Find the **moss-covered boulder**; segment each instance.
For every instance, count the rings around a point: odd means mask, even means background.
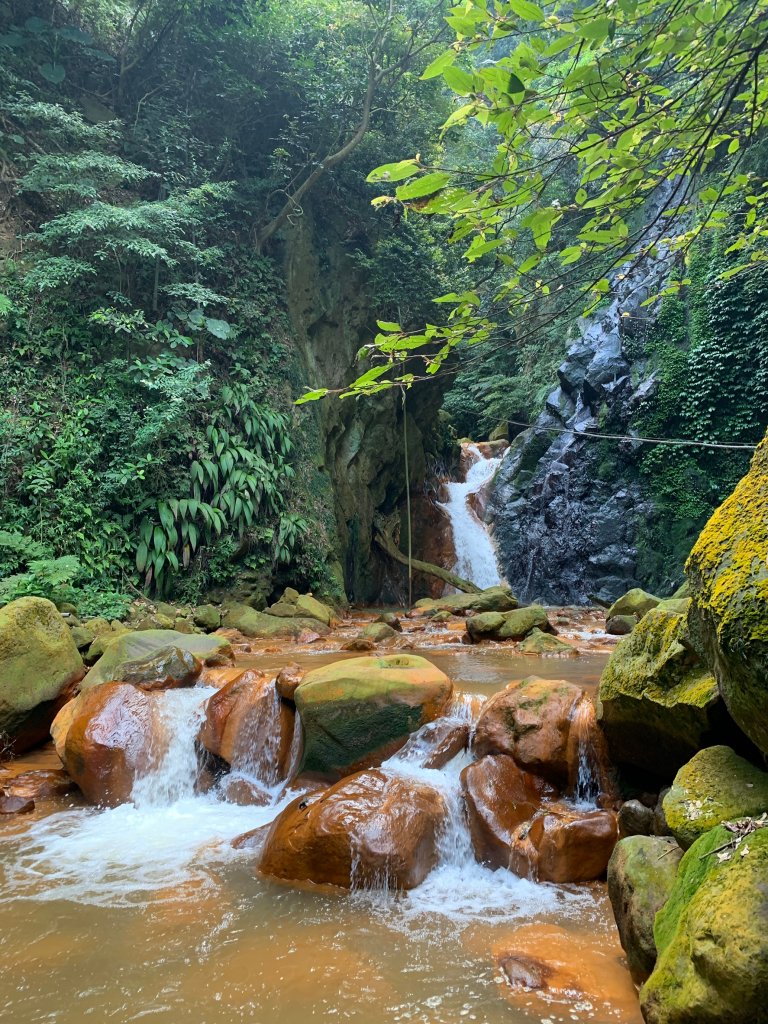
[[[399,654],[377,657],[362,657],[333,663],[309,672],[295,691],[294,698],[304,728],[304,752],[301,770],[332,776],[344,775],[379,764],[403,745],[412,732],[441,714],[452,697],[453,686],[447,676],[425,659],[417,656]]]
[[[395,640],[398,636],[398,632],[388,624],[383,622],[374,622],[365,626],[361,631],[359,635],[361,639],[369,639],[376,643]]]
[[[719,745],[701,750],[678,772],[663,801],[664,814],[670,830],[683,848],[688,848],[702,835],[723,822],[759,815],[768,811],[768,774],[737,755],[730,747]]]
[[[656,914],[666,902],[672,890],[683,853],[671,838],[633,835],[621,840],[616,846],[609,862],[607,872],[608,891],[621,942],[633,980],[638,984],[646,980],[653,969],[657,956],[654,935],[654,925]]]
[[[544,631],[535,626],[525,639],[520,643],[519,650],[522,654],[537,655],[562,655],[567,656],[577,652],[571,645]]]
[[[467,619],[466,629],[470,638],[474,643],[483,639],[506,640],[522,640],[535,629],[545,632],[553,632],[546,610],[541,605],[531,605],[504,613],[490,612],[474,615]]]
[[[435,599],[425,598],[416,602],[415,607],[421,614],[431,615],[437,612],[446,611],[455,614],[461,614],[471,612],[503,612],[512,610],[518,607],[519,602],[508,588],[503,586],[496,586],[474,594],[460,593]]]
[[[26,597],[11,602],[0,610],[0,737],[2,744],[16,752],[26,750],[45,739],[64,695],[83,676],[83,662],[68,626],[52,602],[38,597]]]
[[[213,632],[221,627],[221,609],[213,604],[204,604],[196,607],[193,611],[192,616],[195,625],[207,632]]]
[[[102,656],[91,669],[81,685],[81,690],[86,691],[109,681],[124,681],[125,675],[130,673],[132,682],[140,681],[142,664],[146,665],[147,671],[154,675],[158,656],[163,651],[174,651],[177,658],[186,651],[207,666],[230,665],[234,660],[231,644],[223,637],[214,635],[184,634],[171,630],[144,630],[118,635],[109,645]]]
[[[755,452],[749,472],[740,482],[733,493],[713,514],[693,548],[685,567],[693,597],[689,615],[693,640],[716,675],[723,698],[733,719],[763,753],[768,753],[768,560],[768,440],[767,436]]]
[[[599,685],[599,711],[613,760],[620,764],[634,766],[662,777],[670,777],[706,743],[716,725],[722,709],[715,679],[693,650],[688,636],[685,616],[654,608],[644,616],[630,635],[619,642],[604,671]]]
[[[228,605],[225,610],[224,623],[226,627],[236,629],[247,637],[264,639],[275,638],[299,638],[303,633],[328,634],[329,627],[316,619],[293,616],[280,616],[260,612],[246,605]]]
[[[768,828],[758,829],[737,843],[733,834],[721,825],[699,838],[683,857],[669,898],[656,917],[654,932],[658,956],[655,969],[641,991],[641,1007],[646,1024],[766,1024],[768,1013]]]
[[[333,609],[310,594],[303,595],[292,588],[286,588],[277,602],[266,610],[267,614],[283,618],[290,618],[294,617],[315,620],[329,627],[334,617]]]
[[[647,612],[654,608],[660,603],[661,599],[639,588],[633,588],[616,600],[606,613],[606,620],[621,615],[632,615],[639,621]]]

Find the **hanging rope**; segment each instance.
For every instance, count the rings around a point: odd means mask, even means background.
[[[406,389],[402,388],[403,429],[404,460],[406,491],[407,531],[408,588],[408,609],[412,609],[412,574],[413,570],[412,559],[412,538],[411,515],[410,480],[408,445],[407,426],[406,393]]]
[[[628,435],[603,433],[592,431],[582,431],[566,427],[543,426],[538,429],[553,433],[568,433],[587,438],[634,441],[642,443],[675,446],[691,446],[715,449],[740,450],[755,451],[757,445],[728,443],[709,442],[679,439],[667,439]],[[525,423],[521,421],[507,420],[509,424],[526,429],[535,428],[537,424]]]

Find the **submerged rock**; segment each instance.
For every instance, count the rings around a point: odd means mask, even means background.
[[[447,808],[437,790],[413,781],[372,770],[358,773],[342,780],[323,792],[300,796],[281,812],[269,828],[259,866],[261,873],[289,880],[326,883],[347,888],[366,885],[385,885],[392,888],[410,889],[420,884],[437,862],[437,836]]]
[[[447,676],[425,659],[416,656],[399,654],[376,657],[364,657],[337,662],[309,672],[295,691],[294,697],[304,730],[304,752],[301,770],[327,775],[349,774],[362,768],[378,765],[402,746],[412,732],[442,714],[453,694],[453,686]]]
[[[470,731],[467,724],[444,717],[427,723],[411,735],[398,754],[399,758],[411,762],[428,769],[440,769],[468,746]]]
[[[663,801],[664,814],[670,830],[682,848],[688,848],[701,836],[722,822],[768,813],[768,774],[737,755],[730,747],[720,745],[707,748],[697,753],[677,774]]]
[[[68,626],[52,602],[38,597],[26,597],[11,602],[0,610],[0,740],[4,746],[17,753],[28,749],[46,738],[51,724],[63,700],[84,674],[83,662]]]
[[[184,634],[171,630],[144,630],[119,635],[110,643],[105,652],[89,672],[80,688],[83,692],[110,681],[123,681],[126,673],[137,685],[141,682],[156,683],[167,669],[171,681],[176,678],[173,673],[180,673],[178,679],[187,679],[186,683],[173,680],[170,685],[188,685],[196,679],[194,663],[186,656],[191,655],[197,662],[207,666],[231,665],[234,660],[231,646],[225,638],[213,635]]]
[[[518,765],[545,778],[564,789],[568,783],[570,771],[569,736],[574,713],[584,694],[581,688],[563,680],[545,680],[533,675],[519,682],[513,682],[503,690],[493,695],[484,705],[476,725],[473,747],[478,755],[499,753],[511,755]]]
[[[672,890],[683,853],[671,838],[634,835],[620,841],[616,846],[609,862],[607,872],[608,891],[622,946],[626,954],[631,975],[636,984],[644,982],[653,970],[657,954],[653,931],[656,914],[666,902]]]
[[[619,642],[600,679],[598,708],[613,760],[620,764],[634,766],[662,777],[669,777],[699,749],[717,726],[723,712],[715,679],[691,647],[684,616],[654,608],[647,613],[629,636]]]
[[[655,968],[640,993],[643,1015],[647,1024],[764,1024],[768,1019],[768,927],[768,828],[759,828],[736,844],[736,837],[724,827],[717,827],[698,839],[683,857],[669,898],[656,917],[654,933],[658,956]]]
[[[732,718],[763,753],[768,753],[768,565],[765,560],[768,549],[768,440],[767,436],[757,448],[748,473],[740,482],[733,493],[715,512],[704,528],[692,550],[686,567],[692,598],[689,615],[693,640],[717,678],[720,690]]]

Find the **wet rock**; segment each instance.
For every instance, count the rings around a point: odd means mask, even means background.
[[[23,797],[9,794],[0,790],[0,815],[22,814],[32,812],[35,808],[35,803],[33,799]]]
[[[217,787],[217,792],[221,799],[227,802],[241,806],[268,806],[272,801],[272,794],[269,789],[252,779],[239,775],[224,775]]]
[[[306,673],[304,669],[297,663],[291,663],[283,668],[277,676],[276,681],[277,692],[283,699],[293,701],[296,689],[303,679]]]
[[[136,631],[146,631],[173,630],[174,622],[174,618],[164,614],[158,612],[145,615],[134,622],[133,627]]]
[[[718,826],[697,840],[682,859],[671,894],[655,919],[654,934],[658,957],[652,974],[641,990],[641,1007],[646,1024],[763,1024],[767,1017],[768,969],[768,828],[761,828],[742,840],[735,849],[726,849],[735,837],[726,829]]]
[[[493,868],[508,867],[515,829],[524,822],[529,821],[539,809],[543,798],[554,796],[554,791],[544,781],[524,771],[508,755],[488,755],[468,766],[461,772],[461,782],[467,813],[467,819],[476,860]]]
[[[346,774],[379,764],[402,746],[412,732],[443,713],[453,694],[453,686],[448,677],[425,659],[410,655],[399,654],[340,661],[309,672],[295,692],[294,697],[304,730],[304,752],[301,770],[327,775]]]
[[[723,711],[715,680],[691,646],[684,616],[654,608],[645,615],[630,635],[619,642],[602,675],[599,688],[599,710],[612,757],[617,763],[636,767],[660,777],[669,777],[698,750],[718,727]]]
[[[582,689],[563,680],[546,680],[531,676],[521,681],[512,683],[503,690],[493,695],[485,704],[477,722],[473,744],[476,753],[480,756],[490,753],[503,753],[512,756],[518,765],[564,788],[568,782],[570,771],[568,744],[572,719],[577,706],[584,697]]]
[[[569,656],[578,652],[571,645],[535,627],[526,638],[520,644],[519,648],[520,653],[531,655],[560,655]]]
[[[343,644],[341,650],[345,651],[364,652],[374,651],[376,647],[376,643],[371,638],[357,637]]]
[[[92,630],[85,626],[80,625],[71,628],[71,632],[72,638],[78,650],[82,651],[88,648],[95,639],[96,635]]]
[[[196,607],[193,611],[192,617],[195,625],[207,632],[213,632],[221,627],[221,609],[212,604],[205,604]]]
[[[102,656],[89,672],[81,686],[82,691],[89,690],[107,681],[123,681],[126,673],[132,674],[138,682],[144,674],[151,683],[151,673],[160,667],[164,660],[189,678],[194,670],[193,662],[183,656],[185,652],[206,666],[231,665],[234,660],[231,645],[225,638],[213,635],[208,636],[200,634],[188,635],[169,630],[147,630],[121,634],[111,642]],[[154,661],[159,655],[160,659],[156,666]]]
[[[68,773],[91,803],[101,806],[115,806],[130,800],[135,779],[151,767],[154,754],[165,746],[162,728],[154,712],[154,696],[128,683],[105,683],[82,694],[77,698],[64,744],[64,764]]]
[[[657,955],[653,931],[656,914],[666,902],[672,890],[683,853],[672,839],[635,834],[621,840],[616,846],[609,862],[607,872],[608,891],[622,946],[626,954],[631,975],[636,984],[644,982],[653,970]]]
[[[398,632],[402,632],[402,625],[397,615],[391,612],[384,612],[374,621],[383,623],[387,625]]]
[[[265,610],[268,615],[285,618],[293,617],[314,620],[326,626],[330,626],[335,616],[332,608],[316,599],[310,594],[302,595],[292,588],[286,588],[277,603]]]
[[[430,619],[431,623],[437,625],[449,622],[453,617],[452,613],[448,611],[438,611],[431,616]]]
[[[518,601],[508,588],[501,586],[489,588],[476,594],[456,594],[434,599],[427,598],[417,601],[414,607],[421,614],[431,614],[444,611],[454,614],[463,614],[469,612],[483,612],[492,611],[501,612],[510,611],[518,607]]]
[[[411,735],[399,752],[399,757],[428,769],[438,769],[443,767],[458,754],[465,750],[469,742],[469,726],[446,717],[437,719],[427,723]]]
[[[689,616],[693,642],[717,677],[719,688],[732,719],[764,754],[768,754],[768,587],[766,583],[766,552],[768,548],[768,435],[757,448],[748,473],[737,486],[734,492],[715,512],[703,530],[694,546],[686,567],[692,598]]]
[[[260,612],[246,605],[227,605],[224,611],[224,623],[227,628],[235,628],[246,637],[263,638],[283,637],[297,639],[304,633],[311,632],[321,636],[329,632],[328,626],[317,619],[292,615],[283,617]]]
[[[146,657],[130,661],[123,661],[120,665],[120,681],[139,686],[146,690],[167,689],[194,685],[200,675],[203,666],[202,661],[194,656],[190,651],[169,645]]]
[[[499,957],[498,963],[505,976],[507,982],[513,990],[528,992],[545,990],[549,988],[549,981],[554,973],[553,967],[545,962],[534,957],[519,953],[513,953]]]
[[[5,749],[19,753],[46,739],[52,721],[63,702],[84,674],[83,662],[67,625],[52,602],[38,597],[26,597],[11,602],[0,610],[0,739]]]
[[[623,803],[618,813],[618,825],[620,837],[639,836],[649,836],[653,833],[654,821],[654,810],[646,806],[638,800],[632,799]]]
[[[606,619],[606,632],[612,635],[625,636],[630,634],[636,626],[638,619],[633,615],[615,615]]]
[[[173,628],[175,631],[190,635],[198,632],[193,623],[192,620],[185,617],[177,617],[173,623]]]
[[[73,790],[76,786],[66,772],[62,770],[54,769],[50,770],[34,770],[22,773],[16,776],[4,787],[7,793],[12,796],[34,801],[48,799],[63,795]]]
[[[263,874],[296,881],[305,880],[345,887],[385,884],[391,888],[410,889],[420,884],[437,862],[437,836],[446,812],[444,801],[438,792],[421,784],[371,769],[342,780],[323,792],[300,797],[281,812],[272,824],[265,843],[259,866]]]
[[[633,588],[616,600],[607,611],[606,619],[622,616],[633,616],[637,622],[649,611],[659,605],[661,599],[639,588]]]
[[[604,874],[618,837],[616,815],[609,811],[596,810],[584,812],[552,812],[539,815],[529,823],[519,826],[514,835],[510,855],[509,868],[516,874],[542,882],[575,883],[600,879]]]
[[[380,622],[374,622],[364,627],[360,634],[359,638],[371,640],[375,644],[396,639],[398,635],[397,631],[386,623]]]
[[[545,609],[539,605],[531,605],[504,614],[492,612],[474,615],[467,620],[467,631],[471,639],[476,642],[483,639],[508,640],[522,640],[535,629],[547,632],[553,632]]]
[[[707,748],[697,753],[677,774],[663,801],[663,810],[669,829],[681,846],[686,849],[705,833],[723,822],[768,812],[768,775],[739,756],[729,747],[721,745]]]

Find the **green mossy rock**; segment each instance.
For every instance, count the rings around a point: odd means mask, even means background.
[[[190,618],[178,617],[174,620],[173,627],[175,631],[187,634],[193,634],[198,632]]]
[[[192,617],[195,625],[207,632],[213,632],[221,627],[221,610],[217,607],[211,604],[205,604],[197,607],[193,610]]]
[[[306,631],[322,635],[329,633],[329,628],[321,622],[315,619],[292,617],[282,617],[260,612],[246,605],[230,605],[225,608],[224,623],[226,627],[236,629],[245,636],[253,638],[268,638],[275,637],[296,638]]]
[[[715,680],[693,650],[688,637],[685,616],[654,608],[644,616],[630,635],[619,642],[604,671],[600,682],[598,708],[613,760],[620,764],[633,766],[668,779],[705,744],[723,710]]]
[[[369,639],[376,643],[392,640],[398,637],[398,632],[385,622],[375,622],[369,624],[362,629],[359,635],[361,639]]]
[[[266,609],[266,613],[273,616],[286,618],[295,617],[315,620],[329,627],[334,617],[334,610],[309,594],[302,595],[292,588],[286,588],[277,603]]]
[[[231,665],[234,661],[231,645],[225,638],[213,635],[194,634],[190,635],[170,630],[141,630],[116,636],[90,671],[81,685],[81,691],[87,691],[105,682],[123,681],[123,673],[129,668],[135,675],[137,662],[150,661],[161,651],[171,648],[176,648],[183,652],[188,652],[208,666]]]
[[[475,642],[484,638],[498,640],[523,640],[535,629],[544,632],[553,632],[545,609],[539,605],[531,605],[502,614],[490,612],[472,616],[467,621],[466,628],[471,639]]]
[[[618,841],[608,865],[607,874],[608,891],[622,946],[626,954],[631,975],[637,985],[645,981],[653,970],[657,955],[654,937],[654,925],[656,914],[666,902],[672,890],[683,853],[671,838],[634,835]]]
[[[441,611],[445,611],[457,614],[469,612],[501,612],[510,611],[518,607],[519,602],[508,588],[500,586],[487,589],[475,594],[469,594],[461,593],[435,599],[426,598],[417,601],[414,607],[426,614],[430,614]]]
[[[717,509],[704,528],[692,550],[686,566],[693,601],[689,615],[693,640],[716,675],[722,696],[734,721],[763,753],[768,753],[768,536],[768,440],[767,436],[757,448],[748,473],[740,482],[731,496]]]
[[[519,650],[522,654],[543,655],[570,655],[576,653],[574,648],[569,644],[550,634],[544,632],[535,626],[528,636],[520,643]]]
[[[111,633],[113,628],[108,620],[102,617],[97,617],[81,623],[83,627],[88,629],[97,637],[101,635]]]
[[[11,602],[0,610],[0,736],[4,744],[17,752],[25,750],[46,738],[57,709],[56,702],[83,675],[83,662],[69,628],[53,603],[42,598],[26,597]]]
[[[685,615],[688,612],[691,602],[690,598],[670,598],[661,601],[657,606],[657,609],[671,611],[677,614]]]
[[[146,615],[142,617],[132,625],[135,631],[158,630],[172,630],[174,625],[174,619],[158,612],[158,613]]]
[[[759,829],[742,840],[735,851],[721,849],[735,838],[726,828],[717,827],[698,839],[683,857],[670,897],[656,916],[654,934],[659,956],[653,973],[641,990],[641,1007],[646,1024],[766,1024],[768,1017],[768,828]]]
[[[606,619],[621,615],[634,615],[638,620],[659,604],[661,599],[639,588],[633,588],[616,600],[606,613]]]
[[[504,615],[498,612],[483,612],[474,615],[467,619],[466,624],[466,628],[469,635],[473,641],[478,641],[485,638],[496,638],[498,633],[504,625],[505,620]]]
[[[612,635],[627,636],[633,631],[638,621],[636,617],[632,615],[618,615],[606,620],[606,632]]]
[[[95,634],[88,627],[80,625],[80,626],[71,627],[71,632],[72,638],[77,648],[81,651],[89,647],[95,639]]]
[[[730,747],[719,745],[701,750],[678,772],[663,801],[664,814],[671,832],[683,848],[688,848],[701,836],[722,822],[760,815],[768,810],[768,775],[737,755]]]
[[[118,629],[114,629],[110,626],[110,631],[98,634],[88,649],[87,653],[84,657],[84,661],[89,665],[94,665],[103,655],[111,643],[120,636],[134,631],[122,626]]]
[[[304,731],[304,754],[300,770],[330,776],[339,776],[379,764],[398,749],[414,731],[441,714],[452,697],[453,685],[447,676],[424,658],[410,655],[397,654],[377,657],[364,657],[336,662],[308,673],[295,691],[294,698]]]

